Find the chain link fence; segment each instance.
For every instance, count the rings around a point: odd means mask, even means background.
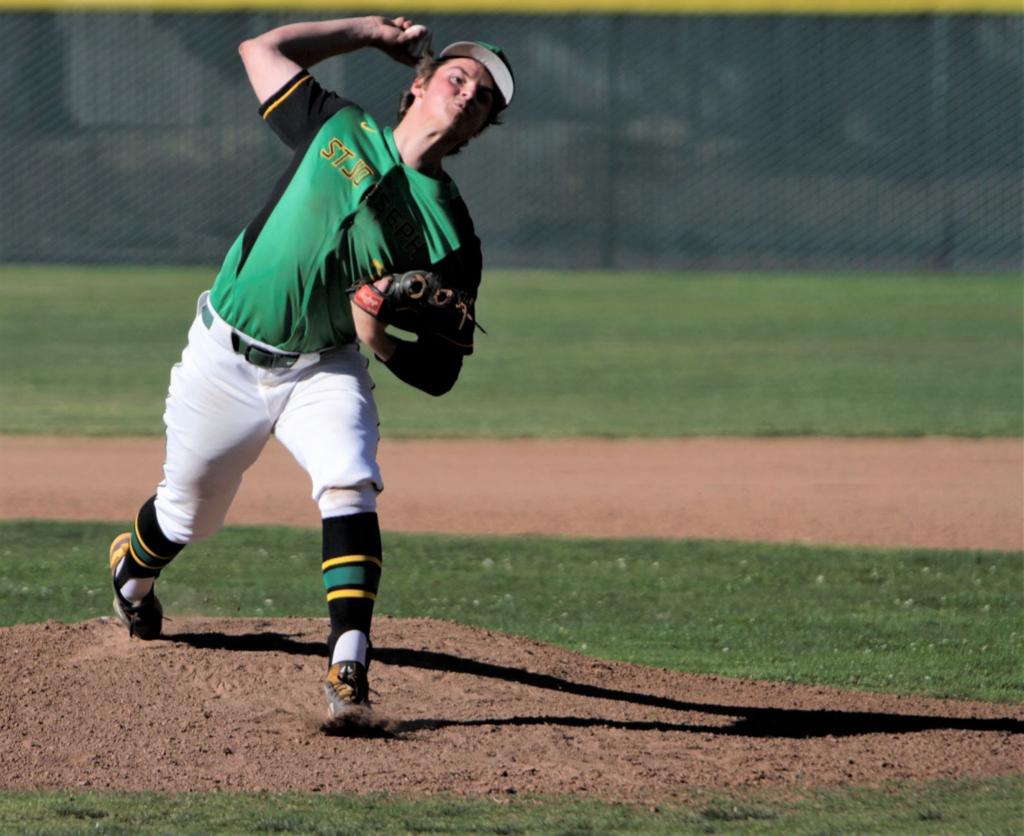
[[[494,127],[448,165],[471,207],[489,266],[550,268],[877,269],[1004,270],[1021,268],[1024,167],[1024,16],[1009,15],[833,16],[486,15],[429,15],[437,46],[464,37],[489,40],[505,47],[517,74],[517,96],[502,126]],[[261,207],[289,156],[260,120],[237,55],[237,43],[276,25],[316,15],[243,13],[0,13],[0,196],[0,262],[218,263],[231,240]],[[390,123],[410,72],[373,50],[333,59],[315,70],[322,81]]]

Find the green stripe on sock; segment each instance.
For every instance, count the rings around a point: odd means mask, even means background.
[[[144,548],[136,533],[132,531],[131,540],[132,549],[139,559],[149,567],[155,570],[160,570],[168,565],[172,558],[163,558],[153,554]]]
[[[380,577],[380,569],[372,563],[365,563],[332,568],[323,573],[323,577],[325,589],[342,586],[359,586],[375,592],[378,588]]]

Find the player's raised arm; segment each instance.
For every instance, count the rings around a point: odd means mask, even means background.
[[[276,92],[301,69],[310,67],[327,58],[370,46],[380,49],[395,60],[413,66],[428,36],[426,29],[404,17],[391,18],[368,16],[289,24],[275,28],[255,38],[244,41],[239,45],[239,51],[252,88],[261,103]]]

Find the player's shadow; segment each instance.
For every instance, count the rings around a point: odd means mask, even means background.
[[[219,632],[203,632],[201,633],[166,633],[161,637],[168,641],[185,644],[200,649],[213,649],[246,652],[279,652],[294,655],[327,657],[327,646],[325,642],[300,641],[276,632],[265,632],[236,635]]]
[[[497,719],[424,719],[397,723],[396,733],[456,726],[503,725],[507,726],[558,725],[573,727],[609,727],[641,731],[681,731],[752,737],[796,738],[839,737],[884,733],[892,734],[939,730],[989,731],[1024,734],[1024,721],[1008,718],[968,718],[831,710],[788,709],[765,707],[733,706],[691,702],[569,681],[555,676],[481,662],[444,653],[396,648],[378,648],[373,651],[375,662],[491,678],[586,697],[670,710],[734,718],[733,722],[722,725],[657,721],[627,721],[568,716],[521,716]]]
[[[684,731],[736,736],[790,738],[843,737],[881,733],[896,734],[938,730],[989,731],[1024,735],[1024,721],[1011,718],[968,718],[817,709],[794,709],[698,703],[570,681],[559,677],[475,660],[446,653],[379,646],[373,650],[373,663],[472,675],[585,697],[661,709],[731,718],[732,722],[713,725],[689,722],[615,720],[596,717],[555,716],[520,716],[501,718],[464,720],[440,718],[401,721],[390,724],[386,733],[391,735],[445,727],[558,725],[572,727],[608,727],[640,731]],[[253,652],[275,652],[327,658],[326,643],[297,640],[279,633],[266,632],[237,635],[213,632],[169,634],[164,639],[198,648]]]

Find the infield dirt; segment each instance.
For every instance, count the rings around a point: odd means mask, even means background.
[[[357,738],[326,735],[321,727],[325,621],[310,619],[277,620],[173,618],[163,639],[149,643],[130,640],[112,618],[0,628],[0,787],[185,790],[276,790],[471,794],[499,798],[523,792],[576,793],[623,801],[658,802],[708,788],[812,786],[1020,773],[1024,761],[1024,706],[937,700],[701,676],[598,660],[523,639],[436,620],[378,618],[371,680],[386,732]],[[385,529],[622,536],[701,537],[1015,550],[1022,548],[1022,449],[1020,441],[812,441],[587,442],[390,442],[381,449],[388,487],[380,508]],[[0,505],[4,516],[123,520],[148,494],[159,472],[162,444],[151,440],[6,439],[0,439]],[[251,474],[229,521],[315,525],[318,520],[301,472],[274,443]],[[438,516],[435,503],[442,493],[450,513]]]

